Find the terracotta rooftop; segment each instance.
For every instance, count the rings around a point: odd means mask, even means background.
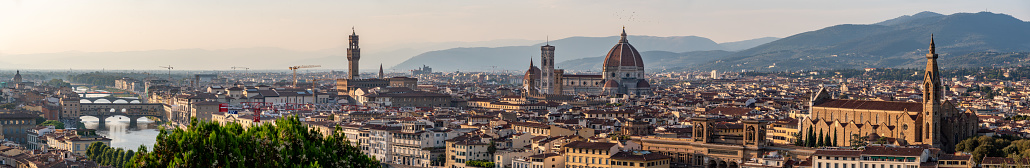
[[[859,156],[861,155],[863,151],[861,150],[816,150],[816,152],[812,155],[827,156]]]
[[[901,111],[918,112],[922,112],[923,104],[914,102],[881,101],[855,100],[831,99],[819,104],[813,105],[816,107],[841,108],[852,109],[884,110],[889,111]]]
[[[867,146],[863,152],[862,150],[862,155],[876,155],[899,156],[917,156],[917,157],[921,155],[924,149],[922,148],[915,148],[893,147],[871,146]]]
[[[612,147],[618,144],[613,143],[597,142],[596,142],[575,141],[567,144],[562,147],[565,147],[572,148],[593,149],[608,150]]]
[[[657,153],[645,152],[619,152],[609,157],[613,160],[620,160],[643,161],[649,161],[667,159],[671,158],[671,157],[661,154]]]

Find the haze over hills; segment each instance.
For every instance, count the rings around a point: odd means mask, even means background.
[[[814,31],[801,33],[752,48],[734,53],[722,59],[706,63],[697,67],[682,67],[684,69],[708,70],[713,69],[737,71],[744,69],[762,71],[872,68],[916,68],[925,66],[925,56],[930,40],[931,33],[935,34],[936,50],[940,56],[942,68],[956,67],[1003,66],[1011,66],[1024,61],[995,59],[999,57],[1019,57],[1026,54],[1021,52],[1030,51],[1030,23],[1020,20],[1008,15],[985,12],[975,13],[960,13],[945,15],[929,12],[924,12],[911,16],[904,16],[874,24],[863,25],[847,24],[833,26]],[[987,60],[978,60],[976,64],[949,62],[944,61],[953,60],[982,59]]]
[[[640,52],[642,60],[647,68],[659,70],[666,69],[676,69],[687,66],[693,66],[715,60],[733,53],[734,52],[719,50],[712,50],[710,51],[696,51],[677,53],[665,51],[648,51]],[[604,56],[600,56],[596,57],[590,57],[560,62],[555,65],[558,68],[568,70],[572,72],[598,72],[602,69],[601,64],[604,60]],[[523,69],[529,68],[527,64]]]
[[[490,70],[494,68],[512,70],[522,70],[528,67],[530,58],[539,64],[540,47],[546,43],[541,43],[529,46],[516,46],[489,48],[458,48],[427,52],[411,58],[392,68],[395,69],[412,69],[426,65],[441,71],[468,70]],[[769,37],[744,41],[719,44],[707,38],[694,36],[657,37],[651,36],[636,36],[630,35],[628,38],[631,44],[640,51],[665,51],[656,53],[663,54],[654,58],[667,57],[669,55],[683,55],[682,52],[699,51],[726,50],[754,47],[761,44],[765,41],[771,41],[778,38]],[[592,62],[582,60],[587,60],[601,58],[618,42],[619,36],[610,36],[608,37],[573,37],[551,41],[547,43],[556,47],[555,56],[556,66],[572,70],[592,70],[590,69],[579,69],[593,66],[592,64],[600,64],[600,61]],[[565,63],[563,61],[577,61],[583,64],[573,63]],[[646,58],[648,54],[643,54]],[[689,60],[693,62],[698,60]]]
[[[234,48],[226,49],[177,49],[111,52],[79,52],[75,51],[52,53],[22,54],[8,54],[0,53],[0,69],[91,69],[156,70],[163,66],[172,65],[177,70],[228,70],[234,66],[251,68],[257,70],[280,70],[287,71],[286,66],[316,64],[323,65],[318,69],[346,70],[346,46],[325,49],[306,51],[269,47]],[[375,44],[362,44],[363,53],[361,61],[363,70],[377,70],[380,64],[391,66],[420,53],[463,46],[494,47],[501,46],[526,45],[538,43],[543,40],[501,39],[497,40],[466,42],[433,42],[411,43],[383,46]],[[12,59],[14,58],[36,58],[34,59]]]

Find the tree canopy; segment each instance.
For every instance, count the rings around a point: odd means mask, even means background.
[[[966,139],[956,144],[956,151],[961,151],[971,153],[974,160],[978,163],[986,156],[995,157],[1009,157],[1030,158],[1030,140],[1011,137],[999,137],[979,136]]]
[[[128,167],[335,167],[380,167],[379,162],[372,158],[363,154],[359,148],[350,145],[339,128],[330,135],[324,136],[317,131],[307,128],[295,115],[274,120],[274,124],[267,123],[253,126],[247,129],[237,123],[229,123],[222,125],[214,122],[200,121],[192,119],[187,129],[161,130],[151,152],[141,146]]]
[[[65,129],[65,124],[62,122],[55,120],[47,120],[43,122],[36,125],[45,126],[54,126],[56,130],[57,129]]]
[[[102,142],[94,142],[88,146],[86,154],[89,159],[94,161],[100,165],[104,166],[121,167],[125,167],[127,162],[136,154],[131,150],[124,150],[121,148],[113,148],[109,146]]]

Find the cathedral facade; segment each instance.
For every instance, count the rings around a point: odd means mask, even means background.
[[[613,96],[620,95],[643,96],[652,94],[650,84],[645,78],[644,65],[639,52],[627,41],[627,35],[624,28],[619,42],[608,52],[602,65],[602,75],[580,75],[564,74],[564,70],[554,68],[554,53],[555,47],[548,44],[541,47],[541,67],[537,68],[531,61],[530,67],[526,72],[523,82],[523,89],[532,94],[556,94],[573,95],[577,94],[598,95],[608,95]]]
[[[949,151],[954,149],[955,144],[964,139],[975,136],[978,128],[978,118],[972,111],[960,111],[952,102],[943,100],[943,87],[941,83],[934,42],[932,37],[929,52],[926,56],[927,62],[922,89],[924,98],[919,102],[875,101],[838,99],[833,99],[824,88],[813,96],[810,103],[810,116],[803,119],[800,126],[801,133],[825,134],[835,140],[837,146],[849,146],[853,137],[885,137],[898,144],[918,145],[922,144],[929,145]],[[807,139],[806,135],[801,135]]]

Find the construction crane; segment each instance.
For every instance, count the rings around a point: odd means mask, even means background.
[[[312,98],[312,102],[313,106],[317,103],[316,88],[318,86],[317,83],[319,81],[335,81],[338,79],[332,78],[328,78],[324,79],[312,79],[311,81],[312,86],[311,90]]]
[[[249,73],[248,70],[249,72],[249,68],[245,67],[230,67],[234,70],[239,69],[245,69],[245,73]]]
[[[230,68],[234,70],[235,71],[237,69],[245,69],[245,73],[244,75],[245,77],[248,73],[249,75],[249,68],[245,67],[234,67],[236,66]],[[234,78],[238,78],[235,80],[239,80],[240,77],[238,76],[234,76]],[[233,75],[237,75],[239,74],[235,74]]]
[[[173,80],[172,79],[171,74],[170,76],[170,71],[174,68],[170,65],[166,66],[161,66],[159,67],[168,69],[168,73],[169,81]]]
[[[288,68],[293,71],[293,87],[296,87],[297,83],[296,70],[299,69],[303,68],[307,68],[322,67],[319,65],[298,65],[300,66],[296,66],[288,67]]]

